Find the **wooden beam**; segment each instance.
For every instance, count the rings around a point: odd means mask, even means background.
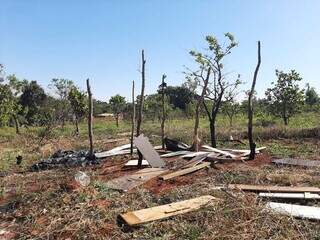
[[[270,198],[274,198],[291,199],[320,199],[320,195],[316,193],[304,192],[306,193],[275,193],[265,192],[261,192],[260,194],[259,192],[259,197]]]
[[[302,192],[307,192],[318,193],[320,192],[320,188],[314,187],[300,187],[280,186],[276,186],[258,185],[254,185],[236,184],[230,184],[226,187],[229,189],[236,189],[245,191],[249,191],[268,192],[289,192],[293,193]]]
[[[320,167],[320,161],[305,160],[301,159],[294,159],[286,158],[284,159],[277,159],[272,161],[272,163],[279,165],[288,165],[295,166],[312,167]]]
[[[165,180],[171,179],[173,178],[197,171],[206,167],[209,167],[211,163],[207,162],[205,162],[198,165],[188,168],[174,172],[168,174],[160,177],[160,179]]]
[[[300,205],[288,204],[282,203],[271,202],[267,203],[266,208],[278,213],[283,214],[289,215],[294,217],[312,219],[320,220],[320,208],[318,207],[304,206]]]
[[[126,213],[119,215],[129,226],[133,226],[153,221],[167,218],[173,216],[197,210],[198,209],[214,200],[219,200],[214,197],[209,195],[199,197],[187,200],[173,203],[154,207],[149,208]]]

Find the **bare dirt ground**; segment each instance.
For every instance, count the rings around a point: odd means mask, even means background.
[[[0,239],[315,239],[320,236],[320,225],[316,222],[293,218],[289,216],[279,215],[264,210],[265,201],[260,199],[253,193],[215,190],[215,186],[233,183],[264,184],[291,186],[309,186],[320,187],[320,177],[318,169],[310,169],[290,167],[279,168],[271,164],[271,160],[275,157],[271,149],[249,162],[237,162],[221,164],[217,164],[208,170],[203,169],[197,172],[166,181],[156,178],[129,192],[123,193],[106,188],[103,184],[108,180],[134,172],[137,169],[123,169],[124,163],[132,157],[120,156],[107,159],[101,164],[88,167],[62,168],[38,172],[12,172],[5,176],[0,177],[1,194],[0,199]],[[129,230],[120,225],[117,220],[120,213],[154,206],[191,198],[209,194],[221,199],[218,203],[207,206],[198,211],[146,224],[140,227]],[[91,184],[87,187],[81,187],[74,179],[74,175],[79,170],[86,172],[91,177]],[[188,161],[175,157],[166,160],[169,167],[180,166]],[[103,143],[104,148],[108,149],[120,143]],[[317,202],[310,202],[303,203],[315,206],[320,206]]]

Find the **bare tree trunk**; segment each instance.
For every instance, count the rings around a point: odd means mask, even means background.
[[[132,121],[131,138],[131,142],[130,153],[132,157],[133,154],[133,140],[134,136],[135,122],[135,84],[133,80],[132,85]]]
[[[139,110],[137,122],[137,131],[136,135],[139,136],[140,134],[142,119],[143,108],[144,100],[145,81],[145,65],[146,61],[144,57],[144,50],[142,50],[142,72],[141,70],[142,82],[141,90],[140,103]],[[138,164],[138,168],[141,168],[142,164],[142,159],[143,157],[140,151],[138,151],[138,157],[139,155]]]
[[[78,136],[79,134],[79,129],[78,122],[78,118],[76,115],[75,119],[76,133]]]
[[[194,131],[193,142],[192,147],[191,147],[193,151],[199,151],[199,146],[200,140],[198,135],[199,121],[199,117],[201,105],[202,104],[204,100],[204,96],[206,92],[208,83],[209,81],[211,70],[211,68],[209,68],[207,74],[205,81],[204,79],[204,84],[200,98],[199,98],[196,106],[195,117],[195,122]]]
[[[89,158],[93,159],[94,158],[93,149],[93,132],[92,128],[93,110],[93,105],[92,94],[89,82],[89,79],[86,80],[87,85],[88,99],[88,109],[89,107],[88,116],[88,131],[90,146],[89,154]]]
[[[210,129],[211,145],[212,147],[216,147],[217,146],[216,137],[216,131],[215,124],[215,120],[212,119],[210,122]]]
[[[255,158],[255,151],[256,145],[253,139],[253,98],[256,81],[257,77],[261,62],[260,45],[260,41],[258,41],[258,62],[255,70],[252,84],[251,89],[249,93],[248,102],[248,136],[250,148],[250,154],[249,159],[251,160]]]
[[[161,90],[162,96],[162,113],[161,130],[161,135],[162,145],[162,149],[165,149],[165,144],[164,140],[165,134],[165,122],[166,118],[165,113],[165,83],[164,81],[166,77],[165,73],[164,75],[163,73],[162,78]]]
[[[15,124],[16,134],[20,134],[19,123],[17,118],[16,115],[12,114],[14,115],[12,116]]]
[[[119,126],[119,114],[117,112],[116,117],[116,125],[118,129]]]

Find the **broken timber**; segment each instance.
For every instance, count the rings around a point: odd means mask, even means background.
[[[135,138],[134,139],[134,144],[138,149],[147,161],[149,162],[150,166],[158,168],[159,167],[165,167],[165,162],[161,159],[159,154],[156,152],[154,148],[150,143],[147,137],[146,137],[142,134]]]
[[[266,208],[278,213],[289,215],[290,215],[294,217],[312,219],[320,220],[320,208],[318,207],[305,206],[292,204],[278,203],[274,202],[271,202],[267,203]]]
[[[160,177],[160,179],[165,180],[171,179],[176,177],[181,176],[186,174],[191,173],[204,168],[209,167],[211,163],[207,162],[205,162],[198,165],[181,170],[174,172],[170,173]]]
[[[138,166],[138,160],[130,160],[123,166],[126,167],[133,167]],[[142,160],[142,166],[149,166],[149,165],[148,161],[144,160]]]
[[[177,152],[172,152],[161,155],[161,157],[166,158],[177,156],[181,155],[185,155],[193,152],[187,151],[175,151]]]
[[[292,199],[320,199],[320,195],[316,193],[305,192],[303,193],[275,193],[261,192],[260,194],[259,192],[259,197],[272,198]]]
[[[296,187],[280,186],[276,186],[258,185],[254,185],[236,184],[230,184],[226,187],[229,189],[236,189],[245,191],[249,191],[268,192],[285,192],[290,193],[305,192],[320,193],[320,188],[314,187]]]
[[[218,200],[215,197],[209,195],[203,196],[196,198],[164,205],[149,208],[135,211],[119,215],[129,226],[133,226],[145,223],[152,221],[163,219],[173,216],[185,213],[196,210],[209,203],[214,200]]]
[[[105,186],[112,189],[124,191],[128,191],[134,188],[143,184],[149,180],[162,174],[168,171],[160,168],[145,168],[131,175],[127,175],[114,179],[111,180],[106,183]]]
[[[294,159],[287,158],[283,159],[280,159],[274,160],[271,162],[277,165],[290,165],[295,166],[312,167],[320,167],[320,161],[305,160],[299,159]]]

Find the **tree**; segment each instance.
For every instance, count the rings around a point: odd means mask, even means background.
[[[78,124],[81,119],[86,115],[88,108],[87,102],[88,102],[86,94],[78,89],[76,86],[72,87],[68,95],[68,99],[70,103],[71,107],[75,117],[76,133],[79,134],[79,129]]]
[[[255,70],[253,79],[251,89],[248,95],[248,136],[250,148],[250,152],[249,159],[251,160],[255,158],[255,151],[256,145],[253,139],[253,100],[255,88],[257,77],[261,62],[260,43],[260,41],[258,41],[258,62],[256,67]]]
[[[317,104],[320,103],[320,98],[316,91],[314,87],[310,87],[310,85],[308,82],[306,85],[307,88],[305,92],[305,100],[306,104],[307,104],[311,107],[312,107]]]
[[[187,107],[187,105],[193,101],[195,95],[193,91],[188,88],[189,85],[185,84],[182,86],[167,86],[165,90],[165,94],[169,99],[170,104],[174,106],[176,108],[178,108],[184,111],[186,111]]]
[[[25,118],[28,124],[37,124],[40,122],[43,115],[43,109],[42,109],[46,102],[47,98],[47,96],[43,88],[35,81],[31,81],[24,86],[19,101],[25,113]]]
[[[14,75],[9,75],[6,79],[6,83],[3,78],[0,84],[0,119],[2,124],[6,124],[12,119],[14,122],[16,130],[16,133],[19,134],[20,133],[19,126],[19,114],[22,114],[22,107],[19,102],[19,97],[23,88],[24,84],[25,86],[27,82],[26,80],[21,81]]]
[[[285,125],[288,125],[290,117],[292,117],[295,113],[299,112],[301,106],[302,106],[304,99],[304,91],[299,88],[298,82],[302,80],[299,74],[294,70],[289,71],[291,72],[286,73],[282,71],[276,70],[277,81],[276,83],[272,82],[273,88],[268,88],[265,93],[272,109],[272,113],[282,118]]]
[[[124,108],[125,110],[126,104],[125,97],[123,97],[118,94],[116,95],[111,97],[109,101],[110,106],[112,111],[115,116],[116,120],[116,124],[118,128],[119,126],[119,117],[122,112],[123,114]]]
[[[207,36],[206,41],[208,45],[208,49],[203,53],[198,52],[194,51],[190,51],[190,55],[194,57],[195,61],[199,67],[197,71],[192,71],[187,77],[187,82],[194,81],[200,84],[199,79],[204,79],[208,72],[210,68],[212,72],[204,98],[208,101],[203,101],[204,106],[209,120],[210,125],[210,129],[211,145],[216,148],[216,119],[220,109],[223,99],[225,93],[227,89],[235,86],[240,84],[242,82],[238,79],[233,82],[228,81],[223,71],[223,66],[222,61],[226,56],[230,54],[232,49],[237,46],[237,44],[232,34],[226,32],[225,36],[229,43],[225,46],[221,45],[218,41],[214,36]],[[210,102],[211,108],[209,108],[208,100]]]
[[[62,126],[66,125],[65,124],[65,122],[68,118],[70,111],[71,106],[68,100],[69,93],[70,91],[74,86],[73,81],[71,80],[66,79],[62,79],[54,78],[56,79],[52,79],[50,86],[50,87],[54,89],[56,93],[59,97],[60,101],[59,110],[58,108],[59,115],[59,119],[62,123]]]

